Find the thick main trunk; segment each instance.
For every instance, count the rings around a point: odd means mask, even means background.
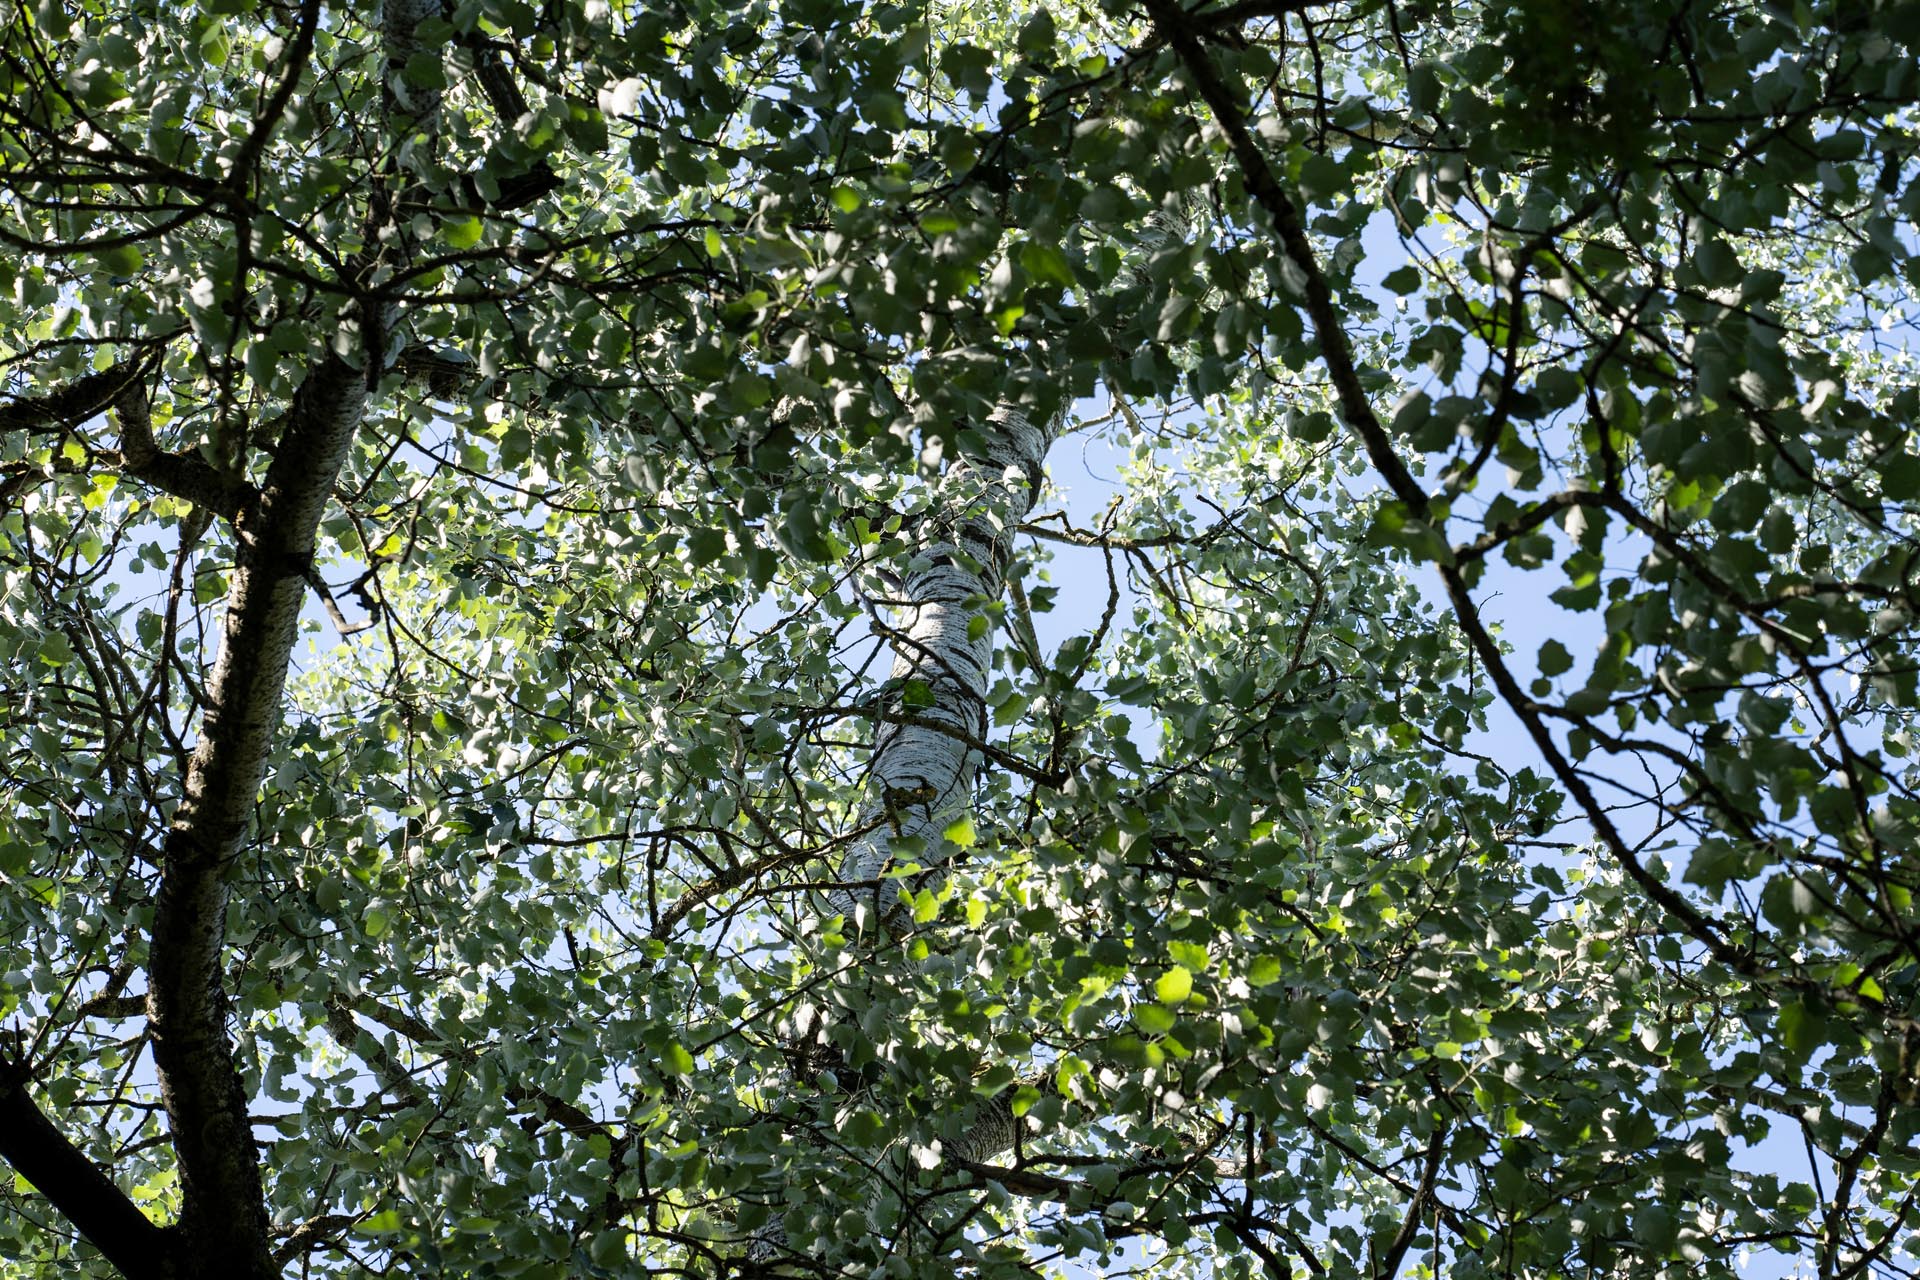
[[[332,357],[311,371],[296,398],[289,431],[255,506],[241,514],[235,526],[236,557],[201,733],[166,842],[150,950],[148,1016],[156,1069],[178,1163],[182,1207],[177,1236],[183,1259],[206,1274],[240,1277],[272,1275],[266,1206],[242,1081],[227,1030],[227,1002],[221,981],[230,872],[245,837],[274,734],[282,720],[282,697],[324,506],[363,412],[367,393],[365,376]]]
[[[226,919],[234,864],[243,846],[274,736],[282,722],[285,683],[316,549],[318,527],[365,411],[393,316],[368,307],[357,316],[362,369],[331,353],[315,361],[295,396],[282,439],[257,498],[234,519],[236,554],[200,735],[166,841],[150,949],[148,1019],[161,1095],[178,1164],[182,1210],[173,1239],[181,1274],[243,1278],[275,1276],[268,1212],[242,1077],[228,1032],[228,1002],[222,982]],[[439,0],[387,0],[383,11],[385,127],[403,169],[414,149],[432,146],[440,95],[408,82],[403,70],[422,49],[414,27],[441,12]],[[374,222],[390,220],[393,212],[376,208]],[[362,274],[378,265],[370,260],[355,265]]]
[[[841,881],[853,887],[835,892],[829,906],[865,927],[890,925],[901,908],[897,886],[882,879],[894,864],[896,846],[903,836],[919,839],[922,851],[914,856],[937,882],[944,830],[966,812],[982,756],[970,743],[985,740],[987,724],[986,692],[993,645],[983,606],[1001,597],[1016,530],[1037,497],[1051,432],[1031,423],[1022,409],[1008,405],[993,413],[980,433],[984,445],[952,466],[943,478],[941,501],[924,516],[912,568],[903,578],[901,606],[905,624],[891,637],[895,652],[888,712],[897,718],[880,725],[875,735],[861,818],[875,829],[853,846],[839,867]]]

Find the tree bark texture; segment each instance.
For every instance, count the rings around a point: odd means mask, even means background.
[[[889,636],[895,652],[885,709],[889,718],[876,726],[861,815],[866,834],[851,847],[838,870],[841,887],[828,894],[828,913],[846,917],[868,946],[882,946],[905,914],[899,887],[936,888],[946,879],[945,830],[969,812],[982,755],[971,743],[985,741],[990,721],[986,701],[994,642],[986,607],[1002,599],[1016,531],[1039,497],[1057,420],[1036,426],[1016,403],[1007,402],[986,419],[974,450],[964,453],[942,478],[940,493],[920,525],[915,554],[902,585],[900,609],[905,624]],[[1016,1132],[1009,1091],[984,1102],[967,1128],[942,1150],[942,1157],[962,1167],[991,1161],[1014,1146]],[[1148,254],[1189,236],[1186,211],[1153,213],[1141,239]],[[765,1265],[785,1253],[785,1234],[777,1214],[752,1240],[748,1256]],[[921,871],[911,882],[890,878],[901,838],[917,838]],[[828,1053],[826,1025],[800,1029],[814,1043],[801,1046],[802,1056]],[[1126,278],[1137,280],[1140,268],[1132,266]]]
[[[194,1266],[234,1277],[273,1275],[263,1186],[240,1071],[234,1060],[221,977],[231,872],[243,845],[274,734],[282,721],[282,695],[312,564],[318,523],[365,407],[365,375],[331,356],[311,370],[296,396],[289,428],[257,502],[235,522],[236,557],[201,732],[165,845],[150,951],[148,1017],[157,1074],[178,1163],[182,1200],[179,1247]]]
[[[316,551],[317,530],[385,363],[384,352],[397,317],[391,308],[362,301],[349,309],[346,328],[310,366],[292,401],[274,457],[257,491],[235,475],[218,480],[195,472],[193,498],[231,520],[235,556],[198,738],[164,844],[152,926],[146,1011],[161,1099],[177,1163],[182,1208],[176,1225],[155,1226],[32,1104],[23,1079],[0,1088],[1,1153],[126,1275],[250,1280],[278,1276],[263,1181],[241,1072],[228,1029],[229,1005],[223,982],[228,902],[275,736],[283,721],[285,683]],[[408,81],[403,68],[425,49],[414,33],[418,23],[441,14],[440,0],[388,0],[380,21],[386,63],[382,96],[395,187],[405,188],[410,158],[434,148],[441,94]],[[153,448],[142,392],[119,395],[129,468],[152,471],[167,458]],[[398,248],[392,200],[375,199],[367,242],[382,246],[351,264],[349,285],[361,288]]]
[[[1003,402],[939,481],[939,491],[917,525],[914,552],[894,605],[902,624],[885,632],[895,656],[884,700],[889,718],[876,726],[860,818],[867,833],[851,846],[838,869],[839,886],[826,895],[826,913],[844,917],[863,948],[885,947],[905,915],[899,888],[937,887],[946,878],[945,830],[969,811],[982,756],[971,743],[985,741],[988,726],[987,687],[994,647],[986,607],[1002,597],[1017,529],[1037,499],[1055,423],[1035,425],[1020,406]],[[990,1106],[958,1145],[961,1159],[987,1159],[1011,1145],[1013,1116],[1003,1103]],[[748,1259],[763,1267],[776,1266],[789,1252],[778,1205],[771,1219],[749,1240]],[[799,1030],[801,1057],[831,1054],[828,1023],[816,1022]],[[923,868],[911,881],[893,878],[899,843],[909,837],[920,842],[908,859]]]
[[[1016,529],[1038,496],[1052,425],[1035,426],[1018,406],[1003,405],[986,422],[978,452],[961,457],[942,478],[940,495],[923,520],[913,564],[903,581],[901,609],[906,624],[889,637],[895,651],[888,710],[899,718],[876,728],[861,818],[873,830],[850,849],[838,870],[844,887],[830,895],[830,909],[865,929],[891,925],[901,908],[895,883],[881,881],[893,864],[896,841],[905,836],[921,840],[928,884],[944,878],[935,864],[946,827],[967,812],[982,755],[968,743],[985,739],[988,721],[985,699],[993,645],[983,606],[1001,598]]]

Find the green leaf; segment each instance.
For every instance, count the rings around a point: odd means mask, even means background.
[[[1791,1056],[1803,1061],[1825,1042],[1827,1033],[1825,1018],[1798,996],[1782,1003],[1778,1009],[1777,1026],[1781,1041]]]
[[[480,218],[469,216],[443,220],[438,230],[438,238],[447,248],[457,251],[473,248],[481,241],[484,228]]]
[[[51,632],[44,636],[39,643],[37,656],[40,662],[57,667],[65,665],[73,659],[74,653],[70,642],[65,634],[60,632]]]
[[[1030,241],[1020,246],[1019,260],[1023,269],[1036,281],[1070,287],[1076,283],[1070,263],[1064,253],[1054,245]]]
[[[1700,842],[1690,862],[1684,878],[1686,882],[1697,885],[1717,893],[1732,879],[1742,874],[1743,860],[1733,842],[1716,837]]]
[[[1185,1002],[1193,992],[1193,975],[1189,969],[1176,964],[1154,981],[1155,998],[1165,1005],[1177,1005]]]
[[[1177,1021],[1175,1013],[1162,1005],[1154,1004],[1139,1004],[1134,1007],[1133,1012],[1135,1023],[1145,1035],[1160,1035],[1172,1031]]]
[[[126,244],[102,251],[99,255],[99,266],[112,276],[124,278],[133,276],[144,265],[145,257],[138,245]]]
[[[1035,13],[1020,29],[1015,40],[1015,46],[1023,55],[1045,55],[1051,53],[1057,38],[1056,26],[1052,15],[1044,9]]]
[[[1571,669],[1574,660],[1563,645],[1557,640],[1549,639],[1541,645],[1537,658],[1538,669],[1543,676],[1550,677],[1560,675]]]
[[[702,527],[689,531],[686,542],[688,553],[696,565],[711,565],[717,563],[726,555],[728,544],[726,532],[720,529]]]
[[[419,88],[438,91],[446,89],[448,85],[442,58],[438,53],[421,51],[413,54],[409,57],[404,69],[404,76],[409,84]]]
[[[1193,972],[1204,972],[1211,968],[1213,961],[1207,946],[1174,938],[1167,943],[1168,954],[1181,966]]]
[[[874,124],[884,129],[898,131],[908,128],[909,121],[903,100],[891,88],[875,87],[862,94],[859,100],[861,114]]]
[[[1418,267],[1412,264],[1407,264],[1392,271],[1382,278],[1382,287],[1395,294],[1404,296],[1417,292],[1423,283],[1424,277]]]
[[[232,52],[232,41],[223,25],[216,23],[207,28],[200,38],[198,45],[199,52],[209,66],[218,69],[226,64]]]

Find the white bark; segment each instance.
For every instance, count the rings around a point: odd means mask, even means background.
[[[1000,598],[1017,528],[1036,500],[1053,425],[1035,426],[1020,408],[1003,404],[983,426],[984,445],[976,455],[959,459],[941,480],[941,499],[923,519],[920,543],[903,584],[902,623],[892,638],[895,651],[887,712],[919,723],[882,723],[876,730],[862,813],[862,825],[880,824],[851,848],[838,871],[844,887],[829,894],[829,910],[865,928],[891,926],[902,907],[897,882],[883,879],[894,866],[896,845],[903,836],[919,838],[922,850],[913,856],[927,872],[917,885],[939,882],[944,830],[968,811],[981,756],[968,742],[985,740],[987,726],[986,690],[992,655],[991,627],[976,627],[987,603]],[[913,705],[905,691],[925,687],[932,705]]]
[[[1018,527],[1038,497],[1056,422],[1034,425],[1021,407],[1003,403],[980,428],[977,451],[961,457],[941,479],[941,494],[921,525],[915,556],[902,585],[901,624],[890,637],[896,651],[885,709],[891,718],[876,726],[860,822],[871,831],[852,846],[839,868],[840,887],[827,894],[827,914],[845,917],[871,945],[882,945],[906,911],[900,888],[938,887],[947,876],[945,830],[969,812],[982,754],[970,743],[985,742],[988,725],[986,696],[993,649],[988,604],[1000,601]],[[941,1150],[945,1158],[964,1163],[988,1163],[1013,1146],[1017,1121],[1005,1092],[984,1104],[970,1125]],[[788,1251],[786,1233],[778,1212],[751,1237],[749,1260],[772,1265]],[[1141,240],[1150,252],[1187,237],[1188,219],[1164,209],[1151,215]],[[827,1027],[817,1022],[800,1029],[802,1055],[834,1057],[826,1045]],[[923,869],[909,880],[891,876],[903,859],[898,845],[909,836],[920,843],[908,859]],[[928,697],[908,700],[908,688],[924,688]]]
[[[1001,598],[1017,527],[1037,499],[1054,424],[1037,425],[1016,405],[1004,404],[983,423],[974,451],[962,455],[941,478],[939,496],[920,522],[914,555],[901,584],[899,623],[888,636],[896,652],[884,710],[911,723],[881,722],[875,728],[860,825],[874,828],[851,847],[838,870],[841,886],[826,894],[827,914],[845,917],[878,946],[904,915],[899,880],[890,877],[900,840],[912,836],[921,842],[909,860],[925,869],[909,883],[917,889],[945,879],[944,830],[968,811],[982,755],[968,741],[985,741],[988,720],[985,699],[993,649],[986,605]],[[995,1123],[976,1125],[960,1153],[964,1159],[986,1159],[1012,1142],[1012,1114],[1000,1105],[988,1108]],[[749,1240],[748,1259],[763,1266],[775,1264],[787,1251],[787,1235],[777,1211]],[[827,1026],[816,1021],[798,1030],[802,1055],[824,1050]],[[907,697],[912,687],[924,687],[932,700]]]

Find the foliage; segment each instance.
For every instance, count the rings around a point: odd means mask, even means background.
[[[0,1275],[851,1275],[1732,1275],[1756,1251],[1832,1276],[1911,1274],[1920,1158],[1920,934],[1916,934],[1916,378],[1910,357],[1920,5],[1908,0],[1288,0],[866,5],[840,0],[387,0],[386,7],[266,0],[1,2],[0,651],[6,653],[0,952]],[[1113,501],[1092,524],[1022,451],[1038,439],[1065,487],[1080,449],[1121,460]],[[897,786],[893,765],[943,740],[964,760],[950,791]]]

